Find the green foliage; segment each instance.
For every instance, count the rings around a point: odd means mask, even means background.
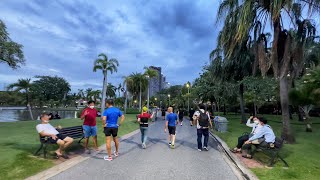
[[[24,55],[22,50],[23,46],[22,45],[15,42],[10,39],[9,34],[6,29],[6,27],[3,21],[0,20],[0,63],[4,63],[8,64],[11,68],[15,69],[21,67],[19,66],[25,63]]]

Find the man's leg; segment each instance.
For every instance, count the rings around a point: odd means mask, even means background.
[[[251,156],[251,144],[245,144],[245,146],[244,144],[242,148],[243,150],[243,156],[247,156],[247,155]]]
[[[73,138],[69,137],[67,137],[64,139],[63,140],[65,143],[63,148],[65,149],[66,148],[72,144],[73,140]]]
[[[97,140],[97,128],[98,127],[94,126],[92,127],[91,128],[91,135],[93,138],[93,142],[95,150],[98,151],[99,150]]]
[[[59,147],[55,152],[56,154],[61,156],[62,154],[63,148],[64,150],[65,141],[58,139],[57,143]]]
[[[249,135],[242,135],[244,136],[240,136],[238,139],[238,143],[236,147],[239,149],[241,149],[244,143],[249,139]]]
[[[208,147],[209,133],[209,129],[203,129],[202,131],[204,138],[204,147],[208,148],[206,147]]]
[[[198,149],[200,149],[201,151],[202,147],[202,129],[197,129],[197,137]]]
[[[143,127],[140,127],[141,137],[141,143],[145,142],[143,141],[144,139],[144,131]]]
[[[119,150],[119,141],[117,137],[113,137],[113,139],[115,143],[116,150],[116,154],[118,154]],[[110,150],[110,152],[111,152],[111,151]]]
[[[84,147],[86,151],[88,149],[89,137],[87,137],[85,138]]]
[[[107,152],[109,157],[112,157],[111,150],[111,136],[106,136],[106,146]]]
[[[146,144],[147,138],[148,127],[144,127],[144,134],[143,143]]]

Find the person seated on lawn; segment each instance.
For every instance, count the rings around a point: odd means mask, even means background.
[[[262,126],[260,130],[246,141],[244,147],[243,145],[244,154],[242,155],[243,157],[251,159],[252,158],[252,154],[251,150],[252,144],[256,146],[262,147],[265,148],[274,148],[275,139],[276,137],[271,127],[267,124],[267,120],[262,118],[261,120],[260,118],[260,125]]]
[[[73,138],[69,137],[59,133],[56,129],[55,127],[54,127],[50,124],[49,123],[50,116],[45,112],[43,113],[42,113],[40,117],[41,121],[41,124],[38,124],[36,127],[37,132],[39,133],[41,137],[49,137],[48,140],[50,143],[59,145],[59,147],[55,152],[57,156],[58,157],[62,157],[66,159],[68,159],[68,156],[64,154],[63,155],[63,150],[73,143]],[[61,129],[61,127],[57,127],[60,129]]]
[[[247,140],[259,131],[262,127],[260,124],[260,119],[264,119],[261,117],[257,117],[251,116],[247,121],[246,126],[251,127],[252,127],[252,130],[250,134],[246,134],[239,137],[238,139],[238,143],[236,147],[234,149],[230,149],[231,152],[236,153],[240,153],[243,145]],[[253,120],[253,123],[250,122]]]

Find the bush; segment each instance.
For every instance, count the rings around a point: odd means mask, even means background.
[[[127,108],[127,110],[126,114],[140,114],[140,113],[139,109],[133,108]]]

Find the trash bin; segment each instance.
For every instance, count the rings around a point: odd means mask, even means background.
[[[218,116],[217,115],[214,119],[215,130],[219,132],[227,132],[228,126],[228,120],[224,117]]]

